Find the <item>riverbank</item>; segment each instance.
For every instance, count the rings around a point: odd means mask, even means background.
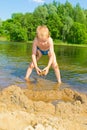
[[[4,42],[2,41],[8,41],[8,38],[6,37],[0,36],[0,41]]]
[[[12,85],[4,89],[0,92],[0,130],[76,130],[87,130],[87,95],[79,93],[69,88],[67,88],[56,90],[33,91],[26,88],[27,89],[23,89],[17,86]]]
[[[72,46],[76,46],[83,47],[87,47],[87,44],[78,44],[72,43],[64,42],[60,40],[54,40],[54,45],[59,45]]]
[[[79,46],[79,47],[87,47],[87,44],[75,44],[75,43],[73,43],[71,44],[71,43],[64,42],[60,40],[54,40],[54,45],[64,45],[64,46]],[[7,39],[6,37],[0,37],[0,42],[5,42],[6,40],[7,42],[12,42]],[[31,44],[33,43],[33,41],[27,41],[27,42],[24,42],[24,43],[30,43]],[[21,43],[21,42],[17,42],[17,43]],[[23,42],[22,43],[23,43]]]

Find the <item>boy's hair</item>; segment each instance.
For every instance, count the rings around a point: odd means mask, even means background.
[[[41,32],[42,32],[46,31],[49,38],[50,34],[49,30],[46,25],[41,25],[43,26],[38,26],[36,30],[36,34],[38,38],[38,34]]]

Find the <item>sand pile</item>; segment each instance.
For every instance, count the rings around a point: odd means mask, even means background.
[[[58,90],[40,91],[34,91],[27,89],[22,89],[19,87],[13,85],[6,88],[0,92],[0,130],[87,130],[87,95],[79,93],[68,88],[66,88],[62,90]]]

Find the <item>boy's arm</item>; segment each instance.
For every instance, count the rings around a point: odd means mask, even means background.
[[[37,68],[37,64],[36,57],[36,51],[37,49],[36,40],[34,40],[32,50],[32,59],[35,69]]]
[[[36,38],[33,43],[32,52],[32,60],[37,73],[39,75],[41,71],[38,67],[37,64],[36,55],[37,47],[37,43]]]

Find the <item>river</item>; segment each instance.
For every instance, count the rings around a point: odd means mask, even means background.
[[[24,78],[28,66],[31,61],[31,57],[32,43],[26,43],[8,42],[0,42],[0,88],[2,89],[10,85],[17,85],[21,87],[23,87],[30,86],[25,82]],[[78,91],[87,93],[87,47],[75,46],[59,45],[55,45],[54,47],[55,51],[61,74],[62,80],[63,84],[62,82],[61,88],[65,87],[69,87],[74,89]],[[51,68],[47,76],[43,77],[37,76],[35,69],[32,73],[31,77],[32,85],[30,85],[31,86],[33,85],[33,89],[38,90],[36,89],[45,90],[54,89],[56,84],[56,78],[53,70]],[[40,68],[44,68],[47,64],[48,62],[48,58],[47,56],[43,56],[38,63],[38,64]]]

